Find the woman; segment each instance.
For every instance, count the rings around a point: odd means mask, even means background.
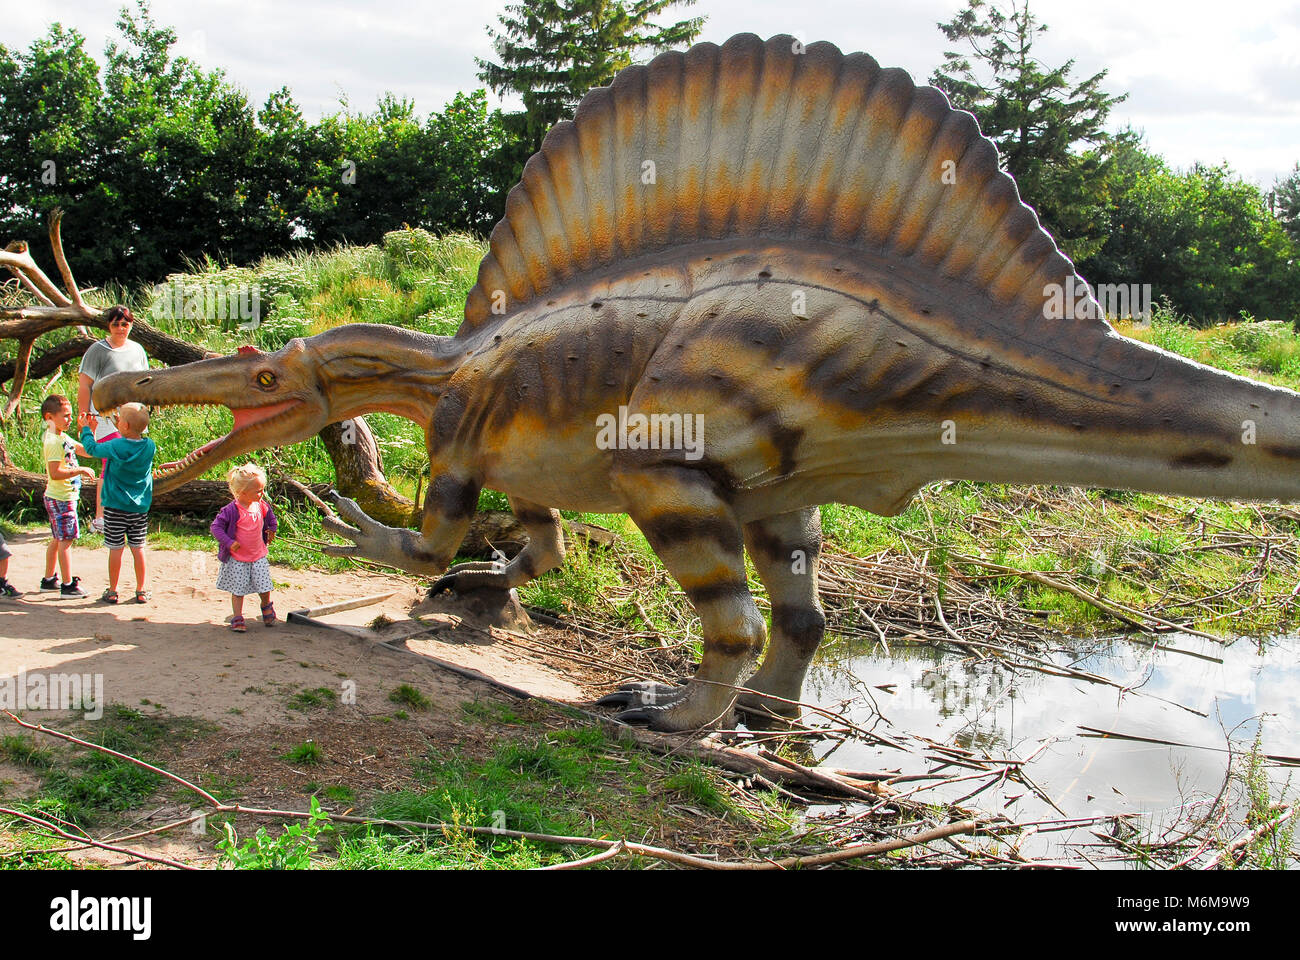
[[[134,319],[130,310],[121,304],[109,309],[104,316],[109,331],[106,338],[93,344],[84,355],[79,369],[78,412],[89,411],[98,417],[94,440],[101,443],[119,435],[112,421],[94,408],[91,400],[94,384],[113,373],[145,371],[149,369],[148,357],[142,346],[128,339]],[[97,532],[103,533],[103,506],[101,496],[103,488],[103,473],[109,469],[109,461],[104,459],[101,479],[96,491],[96,515],[91,528]]]

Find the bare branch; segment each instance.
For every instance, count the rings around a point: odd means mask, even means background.
[[[83,301],[62,247],[61,236],[61,222],[63,215],[62,209],[57,208],[51,213],[49,227],[49,236],[55,259],[63,279],[67,293],[73,304],[89,317],[95,313]]]
[[[21,394],[28,376],[30,360],[35,342],[35,337],[25,339],[20,342],[15,361],[14,372],[7,403],[0,415],[0,423],[6,422],[17,408],[21,400]]]
[[[65,307],[73,306],[71,300],[65,296],[40,268],[31,256],[26,242],[16,241],[9,244],[4,251],[0,251],[0,265],[9,269],[11,273],[21,278],[25,277],[30,284],[35,286],[46,301],[54,306]]]

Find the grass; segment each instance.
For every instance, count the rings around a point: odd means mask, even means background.
[[[18,765],[39,769],[47,769],[53,766],[53,754],[48,750],[37,748],[31,739],[24,735],[6,735],[0,739],[0,758]]]
[[[638,838],[684,827],[702,811],[734,827],[756,825],[726,799],[717,772],[701,765],[654,757],[637,747],[619,743],[594,726],[551,729],[494,703],[475,702],[462,705],[465,717],[496,726],[504,715],[510,716],[511,734],[482,757],[458,749],[432,750],[415,764],[415,775],[421,787],[375,797],[368,811],[376,817],[551,834]],[[548,845],[494,834],[474,835],[454,828],[420,837],[372,826],[344,832],[338,842],[335,865],[347,869],[487,868],[512,869],[535,867],[571,859],[581,854]],[[787,830],[791,821],[760,824],[775,835]]]
[[[418,711],[427,711],[431,704],[429,698],[416,688],[408,684],[402,684],[389,694],[389,700],[394,703],[407,705]]]
[[[1235,773],[1243,789],[1247,804],[1244,827],[1254,831],[1275,820],[1284,805],[1294,806],[1296,799],[1291,795],[1291,778],[1279,786],[1270,783],[1267,764],[1262,748],[1262,725],[1257,729],[1250,752],[1243,758]],[[1248,843],[1238,866],[1243,868],[1282,870],[1293,868],[1300,859],[1300,849],[1296,843],[1296,819],[1294,815],[1286,823],[1255,838]]]
[[[313,741],[308,740],[290,749],[283,757],[287,762],[311,766],[319,765],[324,759],[324,753],[321,747]]]
[[[290,698],[287,705],[289,709],[304,711],[320,708],[332,708],[337,700],[337,694],[332,689],[325,687],[318,687],[313,689],[303,689],[293,694]]]
[[[6,736],[0,743],[4,758],[41,771],[41,786],[36,796],[15,808],[41,815],[53,816],[84,827],[95,824],[107,814],[132,809],[151,797],[163,783],[157,774],[117,757],[83,749],[54,751],[37,749],[26,736]],[[188,718],[173,718],[153,714],[147,715],[121,705],[109,705],[101,719],[76,732],[82,739],[140,759],[150,759],[186,740],[214,730],[215,726]]]

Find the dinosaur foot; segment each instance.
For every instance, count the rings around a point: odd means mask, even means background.
[[[680,687],[658,684],[629,685],[653,688],[654,704],[639,700],[644,690],[621,690],[602,699],[601,703],[608,702],[612,705],[638,704],[616,714],[615,719],[628,724],[644,724],[657,731],[678,732],[711,728],[731,722],[733,696],[727,688],[712,684],[700,684],[692,682]]]
[[[751,730],[783,730],[793,723],[797,723],[802,714],[800,706],[789,701],[795,697],[763,696],[767,691],[756,685],[763,680],[752,678],[745,685],[751,692],[741,694],[736,700],[736,711]]]
[[[801,717],[801,710],[799,706],[777,699],[764,696],[759,692],[741,694],[736,703],[736,709],[742,721],[751,729],[774,730],[788,729],[792,725],[798,723]]]
[[[460,590],[444,587],[439,590],[436,582],[429,592],[429,598],[418,607],[421,613],[438,613],[452,615],[477,627],[496,627],[524,633],[533,633],[534,625],[519,600],[516,591],[487,587]]]
[[[478,589],[494,589],[506,592],[510,586],[502,565],[494,561],[475,561],[456,565],[432,584],[427,595],[433,597],[447,591],[465,594]]]
[[[686,685],[676,685],[654,682],[637,682],[622,685],[614,692],[606,695],[595,702],[599,706],[612,706],[625,707],[665,705],[684,695],[687,689]]]

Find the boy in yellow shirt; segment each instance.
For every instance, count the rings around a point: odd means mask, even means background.
[[[82,479],[95,477],[94,470],[79,465],[77,456],[89,456],[82,445],[64,433],[72,421],[72,408],[68,399],[60,395],[51,395],[42,402],[41,411],[45,424],[42,446],[47,469],[47,484],[44,496],[44,503],[50,520],[53,539],[47,550],[46,575],[41,582],[41,591],[59,590],[61,597],[85,597],[86,593],[79,587],[80,578],[71,576],[69,552],[70,544],[79,537],[77,510]],[[56,559],[62,578],[61,584],[55,575]]]

